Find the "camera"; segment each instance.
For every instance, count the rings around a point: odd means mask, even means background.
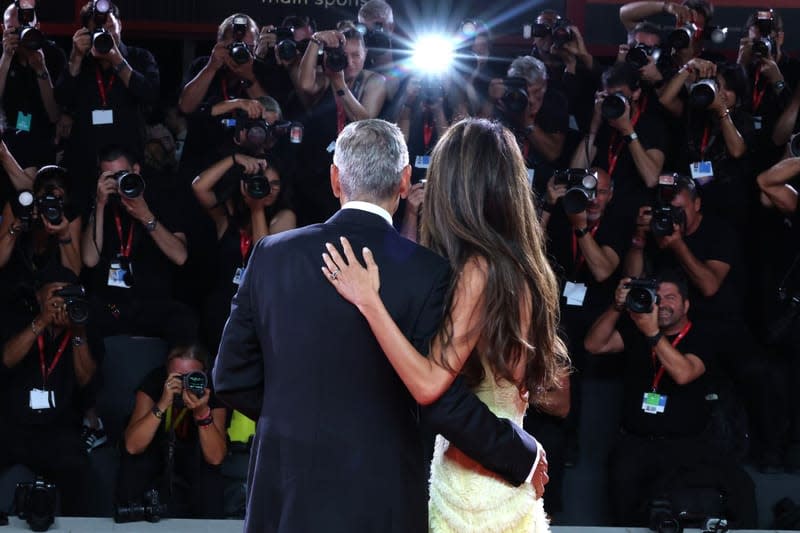
[[[567,190],[562,199],[563,208],[567,214],[573,214],[585,211],[588,203],[596,197],[598,180],[596,172],[587,169],[571,168],[573,169],[559,170],[554,175],[554,183],[558,185],[566,185]]]
[[[528,105],[527,79],[520,77],[506,77],[503,80],[505,90],[501,100],[507,114],[514,116],[519,116],[525,111]]]
[[[89,318],[89,303],[85,296],[85,291],[83,286],[79,285],[67,285],[53,294],[64,299],[67,313],[72,323],[78,325],[82,325],[87,323]]]
[[[15,4],[17,8],[17,19],[18,23],[17,34],[19,35],[20,45],[30,50],[38,50],[42,48],[44,41],[44,37],[41,31],[34,27],[35,19],[35,8],[25,8],[21,7],[19,0],[15,0]]]
[[[775,43],[772,37],[767,35],[754,40],[751,48],[754,59],[768,59],[772,57],[773,53],[776,49]]]
[[[624,284],[624,288],[629,289],[625,302],[626,309],[634,313],[649,313],[653,310],[653,305],[659,303],[659,298],[657,294],[658,282],[654,279],[642,279],[633,278],[629,282]]]
[[[39,477],[32,482],[17,483],[14,496],[15,509],[19,518],[25,519],[32,531],[47,531],[54,521],[56,501],[56,486]]]
[[[630,101],[622,92],[615,92],[605,96],[601,104],[601,116],[607,120],[614,120],[620,118],[625,112],[626,106],[630,106]]]
[[[674,514],[671,501],[666,499],[653,499],[649,504],[649,513],[648,526],[650,530],[660,533],[679,533],[684,530],[677,516]]]
[[[630,48],[625,58],[626,62],[632,65],[637,69],[643,68],[649,64],[649,59],[652,57],[655,62],[658,62],[661,54],[660,48],[642,44],[638,44],[631,48]]]
[[[147,521],[153,523],[159,522],[162,516],[166,515],[168,511],[167,505],[161,502],[159,490],[152,489],[143,493],[143,502],[129,502],[126,504],[117,504],[114,509],[113,518],[116,523],[123,523],[139,521]]]
[[[242,130],[246,132],[246,139],[248,143],[254,146],[263,146],[270,138],[277,138],[289,134],[290,140],[293,144],[298,144],[302,142],[303,132],[303,126],[300,122],[293,123],[289,121],[277,121],[270,123],[263,119],[250,119],[245,112],[238,111],[233,118],[222,119],[221,123],[228,128],[234,128],[234,134],[237,139]]]
[[[760,36],[767,36],[772,34],[775,29],[774,20],[774,14],[771,9],[767,11],[756,11],[756,19],[754,24],[759,30]]]
[[[269,195],[271,191],[271,187],[267,178],[262,175],[244,175],[240,178],[243,184],[247,195],[255,199],[262,199]]]
[[[92,35],[92,46],[99,54],[107,54],[114,48],[114,41],[112,36],[105,28],[111,9],[111,3],[107,0],[94,0],[92,8],[92,14],[95,26],[95,29]]]
[[[653,207],[650,227],[652,235],[662,237],[672,235],[674,229],[674,225],[684,226],[686,221],[684,209],[671,205],[672,201],[679,192],[680,186],[675,175],[667,176],[660,176],[658,184],[656,188],[656,201]]]
[[[124,170],[121,170],[110,176],[110,179],[114,179],[116,181],[118,190],[120,195],[126,198],[131,199],[137,198],[143,194],[145,187],[145,182],[141,175],[136,173]]]
[[[381,22],[375,22],[372,29],[367,29],[366,27],[358,26],[359,30],[364,36],[364,42],[365,46],[368,50],[385,51],[392,48],[391,35],[387,32],[386,32]]]
[[[421,80],[420,91],[420,97],[425,105],[432,105],[438,100],[444,97],[444,88],[440,78],[437,76],[426,76]]]
[[[348,65],[348,59],[344,50],[344,46],[340,44],[340,46],[333,48],[324,48],[323,60],[325,69],[332,72],[342,72]]]
[[[234,18],[232,25],[232,41],[228,47],[230,56],[237,65],[242,65],[248,63],[252,57],[250,48],[244,41],[248,27],[248,19],[242,15]]]
[[[682,50],[688,48],[697,37],[700,30],[693,22],[687,22],[683,26],[671,31],[667,38],[667,43],[669,47],[675,50]]]
[[[689,105],[698,109],[706,109],[713,103],[716,97],[718,90],[716,79],[712,78],[707,78],[698,81],[692,84],[689,89]]]
[[[184,389],[192,393],[199,398],[203,396],[208,385],[208,379],[205,373],[201,371],[194,371],[182,375],[181,377],[183,386]]]
[[[800,133],[794,133],[791,137],[789,143],[789,148],[790,152],[793,157],[800,157]]]
[[[31,229],[33,221],[33,211],[35,199],[32,192],[29,190],[21,190],[11,204],[12,212],[16,218],[20,221],[22,231],[28,231]]]
[[[294,28],[292,27],[281,26],[271,30],[267,30],[267,33],[276,34],[276,42],[280,43],[281,41],[288,40],[293,40],[294,32]],[[241,24],[244,26],[243,31],[240,25],[239,30],[241,31],[239,39],[243,39],[246,32],[246,19],[244,19],[244,23]],[[234,26],[236,23],[234,21]]]
[[[566,19],[559,17],[551,27],[549,24],[537,23],[533,24],[532,32],[534,37],[543,38],[551,36],[555,47],[559,48],[568,42],[574,39],[574,35],[570,27],[571,23]]]
[[[48,191],[44,194],[36,199],[36,204],[39,214],[52,225],[57,225],[61,224],[64,214],[64,209],[63,198],[54,194],[50,191]]]

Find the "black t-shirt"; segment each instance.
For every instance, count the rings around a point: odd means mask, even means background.
[[[0,361],[0,418],[22,425],[67,424],[77,422],[77,413],[74,408],[73,399],[78,387],[74,369],[72,343],[67,339],[62,354],[48,376],[45,384],[41,368],[38,343],[34,342],[30,350],[14,368],[8,368]],[[29,302],[17,300],[14,305],[4,306],[2,314],[2,341],[3,345],[30,325],[37,312]],[[44,346],[43,354],[46,368],[50,368],[65,337],[66,331],[52,339],[46,330],[42,335]],[[55,401],[55,408],[34,410],[30,406],[31,389],[52,390]]]
[[[173,295],[174,276],[176,267],[161,250],[143,225],[129,216],[121,205],[112,200],[104,207],[103,232],[104,239],[100,260],[91,272],[91,287],[93,295],[102,295],[102,299],[109,303],[127,302],[135,298],[160,299],[170,299]],[[171,233],[185,233],[181,212],[181,203],[145,178],[148,182],[144,194],[147,204],[161,226]],[[132,271],[133,283],[131,288],[124,288],[108,286],[108,278],[111,261],[117,259],[123,247],[131,240],[130,260]],[[119,214],[120,228],[116,224],[116,214]]]
[[[194,443],[198,442],[197,433],[198,429],[193,419],[193,414],[186,408],[173,405],[171,412],[166,413],[157,433],[158,438],[164,438],[167,422],[175,425],[176,440],[187,443]],[[166,367],[162,366],[150,372],[145,378],[138,389],[152,399],[155,404],[161,399],[167,375]],[[214,394],[212,380],[208,378],[208,387],[211,391],[208,404],[211,410],[223,407]]]
[[[710,215],[705,215],[695,233],[682,237],[688,248],[697,259],[702,262],[714,260],[729,264],[731,268],[716,294],[710,297],[704,297],[697,287],[689,282],[691,307],[688,314],[695,319],[706,320],[712,318],[727,320],[740,315],[742,308],[739,273],[740,253],[735,234],[729,225]],[[650,238],[647,250],[653,253],[654,274],[664,268],[682,270],[675,253],[670,250],[658,250]]]
[[[560,280],[562,294],[566,280],[587,285],[587,292],[583,307],[607,307],[617,284],[617,276],[611,276],[603,282],[596,281],[581,253],[578,240],[560,203],[553,210],[547,227],[548,251],[555,264],[553,266]],[[630,227],[625,224],[624,220],[606,210],[597,227],[593,237],[600,247],[609,246],[619,257],[621,263],[626,254],[631,232]],[[566,299],[562,296],[562,304],[566,303]]]
[[[622,426],[626,431],[643,436],[682,436],[697,435],[704,430],[709,420],[710,403],[704,398],[709,391],[708,378],[713,369],[715,353],[713,332],[704,331],[701,323],[694,323],[685,336],[675,347],[683,355],[690,353],[702,360],[706,368],[705,373],[689,384],[678,385],[665,370],[657,386],[656,392],[667,397],[663,413],[649,414],[642,409],[644,394],[652,392],[654,379],[660,365],[657,358],[654,365],[652,351],[645,338],[628,316],[624,315],[617,326],[625,345],[624,385],[622,415]],[[676,338],[671,336],[666,338],[671,342]]]
[[[631,208],[647,196],[647,188],[644,181],[637,168],[626,142],[616,130],[609,126],[608,122],[604,121],[598,131],[595,141],[597,152],[592,165],[605,169],[610,172],[614,185],[615,201],[621,205]],[[638,136],[638,141],[645,150],[656,149],[664,152],[666,147],[665,123],[656,106],[650,103],[650,98],[639,100],[643,109],[634,127],[635,132]],[[611,169],[611,162],[617,157],[615,165]],[[632,117],[636,111],[632,109]]]

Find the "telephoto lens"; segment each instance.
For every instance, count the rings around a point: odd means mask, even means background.
[[[613,93],[606,96],[601,103],[601,114],[604,119],[609,120],[619,119],[625,112],[627,102],[628,104],[628,100],[622,93]]]

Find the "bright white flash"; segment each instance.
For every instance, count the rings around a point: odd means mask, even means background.
[[[417,72],[429,74],[441,73],[448,69],[453,59],[453,41],[440,35],[427,35],[416,40],[412,59],[413,67]]]

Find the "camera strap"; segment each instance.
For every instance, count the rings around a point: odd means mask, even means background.
[[[760,90],[758,89],[761,76],[761,66],[760,64],[755,68],[754,81],[752,100],[752,110],[754,114],[759,108],[761,104],[767,89],[766,85]]]
[[[692,327],[692,322],[688,321],[675,338],[671,342],[672,347],[675,348],[680,341],[686,336]],[[661,379],[665,371],[665,367],[661,365],[656,372],[652,384],[652,392],[656,392]],[[658,365],[658,361],[655,348],[651,349],[651,355],[654,369]]]
[[[45,352],[44,339],[42,333],[37,337],[37,341],[40,358],[40,368],[42,376],[44,389],[47,390],[47,380],[55,368],[63,354],[72,336],[68,330],[64,335],[64,336],[49,366],[46,365],[45,358]]]
[[[343,130],[347,123],[347,116],[342,102],[341,101],[341,97],[334,96],[337,114],[337,136]],[[360,103],[360,99],[364,77],[363,69],[355,79],[352,87],[350,90],[356,100]]]
[[[432,119],[427,113],[424,118],[423,125],[423,134],[424,152],[428,153],[432,138],[433,134],[433,128]]]
[[[573,279],[577,279],[577,276],[581,268],[585,262],[585,257],[582,253],[578,245],[578,238],[573,231],[572,234],[572,252],[574,268],[573,275]],[[599,220],[598,222],[589,232],[594,239],[600,225]]]
[[[188,410],[186,407],[182,408],[175,418],[173,423],[173,414],[175,410],[174,405],[167,410],[165,417],[165,432],[175,431],[184,419]]]
[[[108,95],[112,89],[115,78],[114,73],[110,77],[107,86],[103,83],[101,70],[99,66],[96,66],[96,80],[101,101],[103,107],[108,107]]]
[[[250,251],[252,244],[252,236],[244,229],[240,229],[240,250],[242,258],[242,265],[245,266],[247,257]]]
[[[128,238],[127,244],[123,244],[123,234],[120,210],[117,208],[114,213],[115,225],[119,239],[120,245],[120,255],[126,259],[130,258],[132,248],[134,233],[134,227],[135,225],[132,221],[129,227]]]
[[[622,150],[625,143],[624,139],[620,139],[617,131],[614,132],[609,143],[608,152],[608,172],[609,176],[613,175],[615,169]],[[631,119],[631,126],[635,127],[641,115],[647,107],[647,97],[643,96],[634,114]]]

